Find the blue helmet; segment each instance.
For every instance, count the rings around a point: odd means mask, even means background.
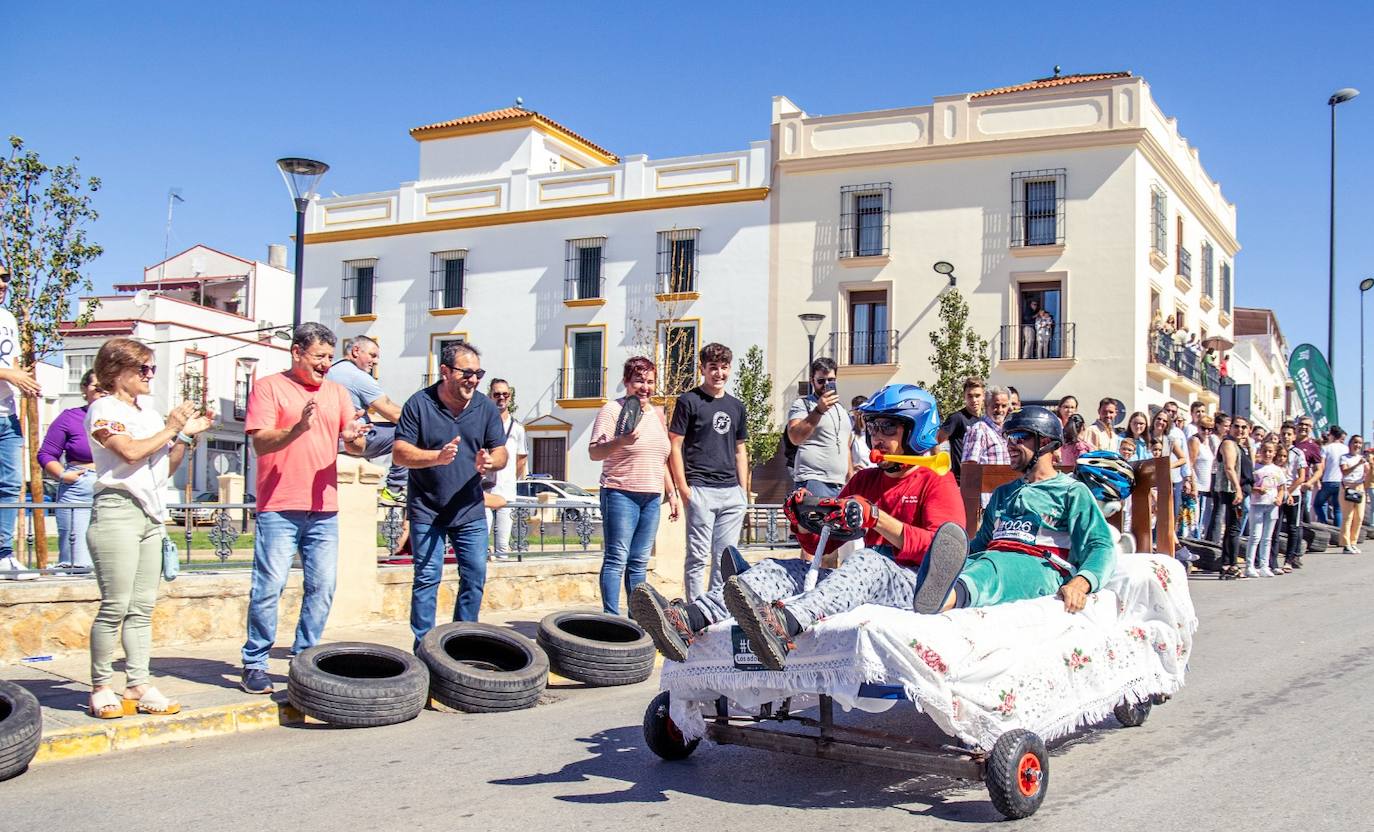
[[[891,384],[880,389],[858,408],[865,418],[882,417],[900,420],[908,427],[903,439],[903,449],[910,454],[926,454],[938,444],[937,434],[941,422],[936,401],[932,395],[919,387],[909,384]]]
[[[1101,450],[1081,454],[1077,459],[1074,476],[1085,484],[1099,502],[1125,501],[1130,495],[1134,484],[1134,472],[1130,465],[1117,452]]]

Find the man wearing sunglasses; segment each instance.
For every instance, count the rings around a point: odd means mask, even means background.
[[[1115,570],[1116,544],[1104,517],[1087,485],[1055,469],[1053,452],[1062,442],[1062,426],[1056,415],[1044,407],[1029,406],[1009,417],[1004,428],[1012,466],[1022,473],[1021,478],[995,489],[983,514],[978,532],[969,545],[962,524],[946,524],[936,532],[922,570],[913,608],[919,613],[934,614],[958,607],[979,607],[1058,594],[1067,612],[1076,613],[1085,607],[1088,595],[1098,590]]]
[[[770,669],[781,669],[797,635],[821,619],[870,603],[910,609],[916,587],[916,574],[936,529],[947,523],[964,523],[965,513],[953,473],[939,474],[928,467],[888,462],[857,472],[836,498],[813,499],[803,489],[793,493],[785,507],[807,556],[788,560],[770,559],[728,577],[723,587],[709,592],[689,604],[664,599],[647,583],[639,585],[631,596],[631,614],[667,658],[684,662],[690,642],[708,625],[732,618],[742,627],[761,662]],[[895,384],[882,389],[860,407],[872,447],[886,454],[919,455],[929,453],[936,445],[940,421],[935,400],[915,385]],[[815,590],[803,592],[811,557],[831,553],[844,542],[863,538],[865,547],[835,569],[822,569]],[[833,529],[826,552],[816,552],[821,524]],[[721,560],[727,566],[737,561],[728,555]]]
[[[440,381],[413,394],[402,407],[393,450],[393,461],[410,469],[407,507],[414,567],[410,621],[416,645],[435,624],[438,588],[441,581],[446,543],[451,543],[458,562],[459,582],[453,620],[477,621],[484,591],[488,529],[482,485],[483,476],[507,466],[506,436],[499,408],[477,389],[486,372],[480,366],[480,352],[469,343],[449,343],[441,353]]]

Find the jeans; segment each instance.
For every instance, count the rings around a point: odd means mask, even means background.
[[[91,509],[87,508],[56,509],[59,550],[59,562],[76,567],[89,567],[93,565],[87,542],[86,533],[91,521]],[[60,483],[57,490],[57,503],[91,503],[96,475],[93,470],[78,468],[83,473],[75,483]]]
[[[815,479],[794,481],[794,489],[805,489],[813,498],[834,498],[838,496],[843,484],[834,484]]]
[[[300,614],[291,651],[294,655],[315,645],[320,639],[329,613],[336,582],[338,551],[337,512],[286,511],[276,512],[260,512],[256,517],[254,557],[248,614],[247,639],[242,650],[244,669],[266,669],[268,655],[276,637],[279,599],[286,585],[293,558],[299,550],[303,568],[303,594]]]
[[[690,602],[710,590],[718,588],[723,584],[719,569],[719,556],[726,546],[737,546],[748,504],[741,486],[690,486],[691,493],[686,508],[687,532],[687,548],[684,565],[684,586],[686,599]]]
[[[487,523],[492,536],[491,547],[492,551],[498,554],[505,554],[510,552],[510,542],[514,519],[514,509],[508,507],[494,511],[487,509],[485,514]]]
[[[1313,509],[1318,520],[1325,524],[1340,527],[1341,523],[1341,508],[1340,503],[1342,487],[1339,482],[1323,482],[1314,498]],[[0,558],[5,553],[0,549]]]
[[[1240,540],[1242,527],[1245,519],[1245,511],[1244,502],[1236,503],[1231,501],[1234,495],[1222,493],[1218,495],[1220,502],[1218,506],[1217,513],[1221,515],[1224,528],[1222,538],[1222,551],[1221,566],[1236,566],[1240,550]]]
[[[661,494],[650,492],[634,492],[602,487],[600,494],[600,501],[605,541],[603,561],[600,573],[600,588],[604,612],[613,615],[619,614],[619,599],[622,580],[627,594],[644,581],[659,521]]]
[[[0,503],[18,502],[22,493],[23,477],[22,470],[23,438],[18,417],[12,414],[0,417]],[[1,508],[0,513],[0,559],[13,556],[13,539],[18,508]]]
[[[1302,521],[1303,507],[1301,499],[1297,503],[1285,504],[1280,507],[1279,520],[1275,534],[1275,544],[1277,544],[1277,538],[1278,534],[1283,533],[1288,537],[1284,554],[1286,558],[1291,559],[1300,555],[1302,538]],[[1273,549],[1277,554],[1277,545]]]
[[[459,574],[458,588],[452,621],[477,622],[484,590],[486,571],[487,526],[485,516],[454,527],[442,527],[411,522],[411,544],[414,568],[410,620],[411,628],[417,644],[435,625],[438,589],[442,579],[446,543],[451,543],[455,553]]]
[[[162,542],[166,534],[162,524],[149,517],[140,504],[126,492],[118,489],[104,489],[95,500],[94,518],[88,530],[90,548],[101,599],[90,633],[91,674],[93,686],[108,685],[112,679],[116,639],[121,641],[125,656],[126,685],[132,687],[148,682],[152,634],[151,622],[162,566]]]
[[[1261,505],[1253,506],[1250,517],[1251,527],[1247,555],[1247,566],[1259,570],[1267,569],[1270,564],[1270,556],[1273,533],[1278,513],[1278,505]]]
[[[1200,539],[1209,539],[1215,503],[1214,495],[1209,492],[1200,492],[1197,494],[1198,506],[1197,512],[1198,523],[1195,536]]]

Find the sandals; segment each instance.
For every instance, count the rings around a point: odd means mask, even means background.
[[[179,712],[181,708],[179,703],[170,700],[153,686],[149,685],[144,688],[143,694],[139,699],[123,698],[123,715],[147,714],[152,715],[171,715]]]
[[[1242,578],[1243,574],[1239,568],[1233,565],[1228,565],[1221,568],[1218,575],[1219,580],[1236,580]]]
[[[92,692],[90,696],[89,711],[91,716],[98,719],[116,719],[125,715],[119,699],[112,690],[106,688],[101,690]]]

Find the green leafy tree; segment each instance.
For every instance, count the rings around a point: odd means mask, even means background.
[[[929,337],[934,350],[930,360],[936,377],[933,384],[918,380],[918,385],[935,395],[941,414],[950,413],[963,407],[962,381],[972,375],[986,378],[990,368],[988,342],[968,327],[969,306],[957,289],[950,288],[941,296],[938,316],[942,324],[940,328],[931,332]]]
[[[765,367],[763,350],[758,345],[752,345],[738,362],[735,371],[735,395],[743,403],[748,434],[746,449],[752,465],[760,464],[772,458],[779,446],[781,432],[773,419],[773,382]]]
[[[82,179],[75,164],[50,166],[42,162],[38,154],[25,148],[22,138],[10,136],[10,156],[0,159],[0,267],[11,275],[6,303],[17,319],[19,330],[18,354],[12,370],[0,370],[0,377],[27,392],[21,399],[22,418],[29,448],[30,495],[33,502],[42,502],[42,470],[37,462],[39,429],[34,372],[37,362],[62,348],[62,322],[70,320],[77,329],[91,322],[97,303],[92,301],[74,317],[69,318],[75,292],[92,290],[92,282],[82,269],[103,252],[101,247],[88,241],[85,228],[97,218],[90,196],[101,188],[99,178]],[[38,567],[47,567],[47,544],[43,512],[33,512]]]

